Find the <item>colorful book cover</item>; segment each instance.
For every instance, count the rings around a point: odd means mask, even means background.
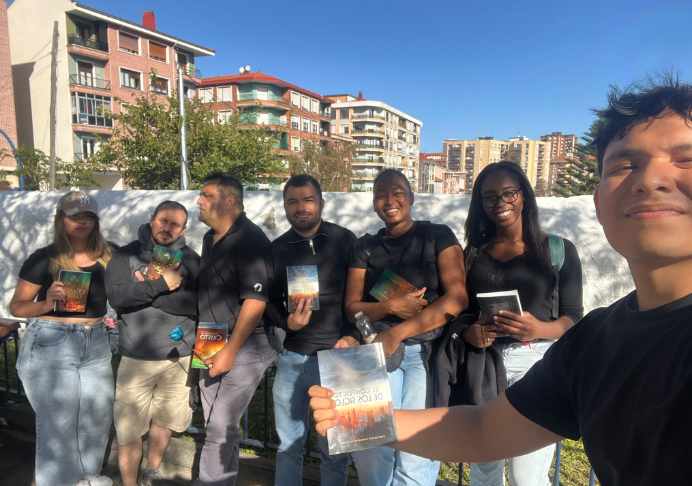
[[[301,266],[287,266],[288,309],[289,313],[293,313],[298,305],[301,299],[311,299],[310,310],[319,310],[319,292],[318,271],[316,265],[305,265]]]
[[[196,337],[194,349],[205,360],[213,356],[222,349],[228,339],[228,323],[219,323],[201,322],[198,327]],[[192,365],[193,368],[206,369],[206,367],[199,358],[193,354]]]
[[[328,431],[327,436],[330,455],[372,448],[378,446],[392,444],[398,441],[389,381],[387,376],[385,356],[381,342],[346,348],[321,351],[317,352],[321,385],[333,390],[340,421]]]
[[[380,302],[382,302],[404,296],[416,290],[414,286],[388,268],[386,268],[370,291],[369,293]]]
[[[151,280],[157,280],[166,269],[174,265],[182,262],[183,252],[178,250],[172,250],[166,247],[156,245],[154,249],[150,263],[147,270],[147,277]]]
[[[476,295],[483,318],[487,322],[492,322],[494,316],[499,316],[499,312],[503,310],[512,312],[523,316],[521,304],[519,297],[518,290],[506,291],[487,293],[480,293]]]
[[[63,312],[82,313],[86,312],[87,301],[91,280],[91,272],[82,272],[76,271],[60,270],[59,275],[59,281],[65,284],[66,302],[56,302],[55,307],[55,312]]]

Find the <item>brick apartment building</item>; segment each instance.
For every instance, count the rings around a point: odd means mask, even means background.
[[[257,116],[256,123],[265,125],[279,136],[274,149],[285,155],[301,152],[305,141],[320,142],[332,141],[330,124],[332,99],[286,82],[278,78],[259,72],[246,71],[240,74],[205,78],[201,80],[198,96],[202,102],[209,103],[210,108],[217,114],[217,121],[222,123],[239,109],[254,107],[258,103],[262,103],[262,110]]]
[[[445,161],[433,155],[434,159],[431,159],[421,154],[419,158],[420,174],[420,193],[435,194],[464,194],[466,186],[466,172],[452,171],[445,167]]]
[[[576,151],[579,138],[572,134],[564,135],[560,132],[553,132],[550,134],[539,137],[541,141],[551,142],[550,161],[561,158],[571,158],[576,157]]]
[[[19,142],[49,153],[50,59],[54,21],[58,21],[59,35],[57,98],[57,156],[63,160],[78,163],[98,150],[100,144],[112,134],[112,121],[103,116],[104,110],[119,113],[130,101],[148,91],[166,95],[177,89],[177,66],[184,68],[184,90],[187,96],[193,96],[202,76],[195,66],[197,57],[214,55],[216,51],[158,31],[153,12],[145,12],[140,25],[68,0],[15,0],[8,9],[13,68]],[[123,189],[122,177],[114,170],[94,174],[102,189]],[[149,72],[156,69],[156,78],[150,81]],[[116,97],[123,101],[114,103]]]
[[[14,90],[12,80],[12,68],[10,54],[10,44],[7,13],[7,4],[6,0],[0,1],[0,77],[3,81],[0,87],[0,128],[12,142],[16,147],[17,143],[17,131],[15,107]],[[16,162],[13,157],[0,158],[0,169],[5,173],[4,175],[11,187],[19,187],[18,179],[15,175],[8,173],[16,169]],[[5,137],[0,135],[0,149],[5,150],[7,154],[12,154],[12,149]]]

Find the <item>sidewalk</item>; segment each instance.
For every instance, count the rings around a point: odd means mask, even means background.
[[[35,451],[34,416],[30,407],[21,405],[12,405],[0,409],[0,486],[33,486],[34,457]],[[188,486],[192,484],[192,479],[196,477],[201,444],[173,438],[169,447],[165,454],[161,470],[171,486]],[[239,476],[236,486],[274,486],[275,460],[256,456],[241,452]],[[109,441],[107,459],[103,474],[113,479],[114,486],[122,486],[117,464],[117,448],[113,435]],[[303,484],[307,486],[319,486],[319,470],[305,467]],[[347,486],[359,486],[357,479],[350,477]],[[142,465],[146,465],[146,457]]]

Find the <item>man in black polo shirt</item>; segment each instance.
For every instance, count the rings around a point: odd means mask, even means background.
[[[199,275],[198,305],[200,322],[229,323],[229,338],[227,343],[214,357],[206,359],[213,369],[201,371],[200,383],[206,426],[206,437],[200,460],[199,474],[194,486],[230,486],[236,483],[239,457],[239,421],[250,401],[264,373],[276,356],[278,348],[269,329],[266,329],[262,318],[267,300],[266,249],[270,242],[260,228],[249,220],[243,210],[243,186],[237,178],[227,173],[212,173],[206,179],[197,203],[200,209],[200,220],[211,228],[204,236]]]
[[[302,486],[304,444],[307,434],[309,412],[307,389],[320,383],[316,351],[357,345],[358,330],[345,318],[343,302],[349,251],[357,236],[350,230],[320,219],[324,203],[319,182],[307,174],[290,177],[284,188],[284,203],[286,216],[292,228],[271,243],[267,262],[270,300],[267,306],[266,317],[287,332],[273,388],[275,423],[281,441],[276,460],[276,486]],[[319,289],[319,310],[310,311],[310,303],[304,299],[300,300],[295,311],[289,314],[286,306],[289,298],[287,286],[287,266],[316,266]],[[317,437],[321,460],[321,485],[326,486],[345,485],[348,475],[348,454],[329,455],[328,443],[324,437]]]
[[[585,451],[602,486],[664,485],[669,486],[689,486],[692,473],[692,450],[688,445],[692,432],[692,277],[692,86],[666,75],[660,83],[638,84],[625,91],[610,92],[608,108],[600,110],[595,141],[601,178],[595,195],[596,213],[611,246],[627,260],[637,290],[608,307],[594,310],[564,334],[526,375],[499,397],[482,406],[442,408],[417,411],[395,411],[400,450],[444,461],[486,462],[525,454],[565,438],[583,439]],[[313,387],[310,391],[320,434],[332,426],[335,415],[329,389]]]

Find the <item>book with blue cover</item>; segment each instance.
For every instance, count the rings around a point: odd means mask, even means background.
[[[366,449],[398,442],[390,385],[387,373],[385,356],[381,342],[345,348],[325,350],[317,352],[321,386],[332,389],[339,413],[338,423],[327,432],[327,436],[330,455]]]
[[[301,299],[310,299],[310,310],[319,310],[319,286],[317,265],[303,265],[301,266],[287,266],[287,274],[288,312],[293,313],[297,307]]]

